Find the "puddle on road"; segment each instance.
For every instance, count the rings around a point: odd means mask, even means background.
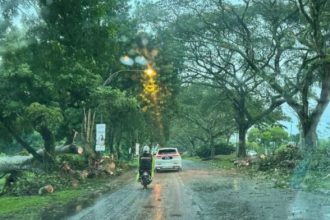
[[[215,182],[193,182],[191,187],[193,191],[200,192],[213,193],[220,190],[232,190],[236,188],[236,189],[239,187],[227,182],[221,182],[223,183]]]
[[[170,214],[171,217],[182,217],[182,214]]]
[[[152,209],[156,207],[153,205],[145,205],[147,206],[143,206],[143,208],[150,209]]]

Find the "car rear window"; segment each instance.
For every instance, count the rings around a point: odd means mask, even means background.
[[[164,150],[160,150],[159,149],[158,154],[162,155],[163,154],[175,154],[177,152],[176,149],[162,149]]]

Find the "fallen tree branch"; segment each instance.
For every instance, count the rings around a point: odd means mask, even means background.
[[[30,165],[34,158],[34,156],[30,155],[26,156],[14,156],[0,157],[0,174],[3,173],[8,173],[15,170],[25,170],[31,168],[31,166]],[[55,148],[55,152],[58,153],[62,154],[66,153],[70,153],[82,155],[83,151],[83,148],[72,144],[71,145],[59,146]],[[45,151],[44,149],[37,150],[37,154],[42,158]]]

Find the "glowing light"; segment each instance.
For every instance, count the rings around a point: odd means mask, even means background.
[[[156,71],[149,66],[148,67],[148,68],[144,70],[144,73],[151,78],[153,78],[157,75]]]

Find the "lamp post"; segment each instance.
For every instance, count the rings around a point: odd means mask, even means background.
[[[150,74],[154,74],[155,72],[150,66],[148,63],[148,61],[142,56],[138,56],[135,58],[135,62],[134,61],[134,60],[127,56],[124,56],[120,58],[120,62],[125,65],[127,66],[131,66],[135,63],[146,66],[148,67],[143,70],[139,69],[141,70],[133,69],[135,70],[120,70],[113,73],[109,74],[109,77],[104,81],[103,86],[105,86],[109,84],[113,79],[117,77],[119,73],[124,72],[140,72],[144,71],[144,73],[148,75]]]
[[[104,80],[103,86],[105,86],[109,84],[114,78],[116,78],[119,73],[124,72],[140,72],[143,70],[120,70],[118,71],[117,71],[113,73],[111,73],[105,81]]]
[[[148,64],[148,67],[146,69],[142,70],[136,70],[138,69],[130,70],[120,70],[113,73],[110,73],[107,79],[104,81],[103,86],[105,86],[109,84],[113,79],[117,77],[119,73],[124,72],[141,72],[143,71],[147,76],[152,78],[155,77],[156,73]]]

